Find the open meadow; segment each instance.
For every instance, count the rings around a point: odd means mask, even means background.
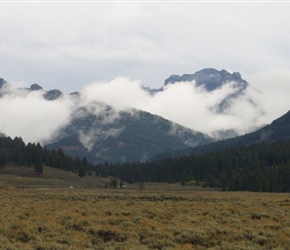
[[[290,194],[270,193],[229,192],[207,191],[160,191],[156,186],[155,189],[146,189],[142,191],[131,189],[79,189],[75,188],[27,189],[0,189],[1,202],[0,207],[0,249],[35,249],[39,250],[78,249],[197,249],[286,249],[290,249]]]

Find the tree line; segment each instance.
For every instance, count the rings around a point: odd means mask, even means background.
[[[176,158],[169,157],[149,162],[119,163],[107,163],[95,165],[90,164],[86,158],[72,157],[65,154],[62,148],[55,150],[49,150],[37,143],[31,143],[25,144],[21,137],[10,138],[4,134],[0,133],[0,169],[10,163],[22,166],[33,166],[36,174],[42,174],[44,165],[76,173],[81,177],[95,173],[96,175],[105,177],[112,176],[114,180],[119,179],[121,183],[126,182],[131,183],[158,182],[179,183],[183,185],[193,181],[198,185],[220,188],[223,190],[238,191],[281,192],[290,192],[290,141],[284,141],[268,144],[258,144],[228,149],[196,155],[183,156]]]
[[[145,163],[109,164],[101,164],[97,166],[99,173],[103,176],[111,175],[116,176],[124,181],[131,183],[138,182],[164,182],[173,183],[180,182],[182,185],[194,180],[197,184],[212,187],[222,188],[222,190],[239,191],[278,192],[290,192],[290,141],[282,141],[269,144],[258,144],[222,150],[218,152],[210,152],[197,155],[183,156],[176,158],[167,158]]]
[[[13,139],[9,137],[2,133],[0,133],[0,168],[4,167],[8,164],[14,164],[20,166],[34,166],[34,171],[38,174],[42,174],[44,165],[60,169],[77,173],[81,178],[87,174],[91,175],[94,168],[94,166],[88,162],[85,157],[81,158],[77,157],[73,158],[65,154],[62,148],[60,148],[57,150],[48,150],[40,145],[40,143],[31,143],[25,144],[21,137],[16,137]]]

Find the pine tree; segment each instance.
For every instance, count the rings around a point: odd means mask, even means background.
[[[39,162],[35,163],[34,170],[38,175],[44,174],[43,173],[43,166],[40,160]]]
[[[78,176],[82,178],[83,177],[87,174],[86,173],[83,167],[81,166],[80,165],[78,172]]]

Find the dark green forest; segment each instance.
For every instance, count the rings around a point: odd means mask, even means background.
[[[183,156],[176,158],[167,158],[145,163],[140,162],[121,164],[111,164],[107,163],[96,165],[90,164],[85,157],[81,158],[73,158],[65,154],[62,148],[55,150],[49,150],[39,144],[31,143],[25,144],[20,137],[11,138],[5,135],[0,133],[0,168],[4,167],[8,164],[13,164],[21,166],[33,166],[35,171],[39,175],[43,174],[43,165],[77,173],[81,177],[88,175],[92,175],[93,171],[97,175],[105,177],[112,176],[129,183],[144,182],[156,182],[179,183],[183,186],[194,180],[197,185],[203,185],[204,187],[219,188],[225,191],[285,192],[290,192],[290,140],[277,142],[269,144],[258,144],[228,149],[221,150],[217,152],[210,152],[197,155]]]
[[[48,150],[44,147],[39,144],[31,143],[25,144],[21,137],[16,137],[13,139],[9,137],[2,133],[0,133],[0,168],[4,167],[8,164],[14,164],[20,166],[33,166],[36,173],[40,175],[43,174],[43,167],[44,165],[60,169],[77,173],[81,178],[87,174],[91,174],[94,166],[89,163],[85,157],[81,158],[73,158],[67,155],[65,155],[62,147],[57,150]]]
[[[221,188],[222,190],[239,191],[274,192],[290,192],[290,141],[282,141],[269,144],[258,144],[223,150],[218,152],[211,152],[198,155],[185,156],[176,158],[170,158],[157,160],[153,162],[143,163],[119,164],[105,164],[97,166],[98,170],[103,176],[110,175],[116,176],[122,180],[130,183],[139,182],[163,182],[174,183],[179,182],[184,185],[193,180],[198,184],[204,186]]]

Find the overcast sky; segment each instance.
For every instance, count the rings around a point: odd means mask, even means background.
[[[66,92],[76,91],[93,81],[110,80],[120,76],[125,76],[135,80],[140,80],[143,85],[155,88],[162,86],[166,78],[173,74],[193,73],[203,68],[214,68],[240,72],[245,80],[251,81],[256,75],[279,69],[289,69],[290,59],[290,3],[274,2],[270,3],[230,2],[207,3],[197,2],[86,2],[48,2],[0,2],[0,77],[10,81],[22,81],[28,84],[37,83],[48,89],[57,88]]]
[[[266,124],[282,115],[290,109],[290,2],[156,2],[61,2],[0,2],[0,77],[19,86],[29,86],[36,82],[48,90],[57,88],[66,93],[80,91],[83,104],[88,104],[96,100],[101,101],[120,109],[131,107],[140,109],[159,115],[193,129],[210,134],[214,130],[235,128],[244,133],[255,127]],[[0,100],[0,131],[12,136],[21,136],[28,141],[47,140],[57,129],[68,121],[74,106],[71,99],[67,97],[49,103],[42,99],[41,93],[19,95],[11,94]],[[231,72],[240,72],[243,78],[249,82],[253,88],[249,89],[245,96],[235,102],[226,114],[213,114],[209,109],[231,90],[224,88],[212,94],[201,91],[186,83],[168,87],[165,91],[152,97],[142,90],[141,85],[153,88],[159,88],[164,84],[164,80],[173,74],[190,74],[208,67]],[[248,104],[251,98],[256,102],[257,109]],[[31,132],[31,126],[38,128]]]

